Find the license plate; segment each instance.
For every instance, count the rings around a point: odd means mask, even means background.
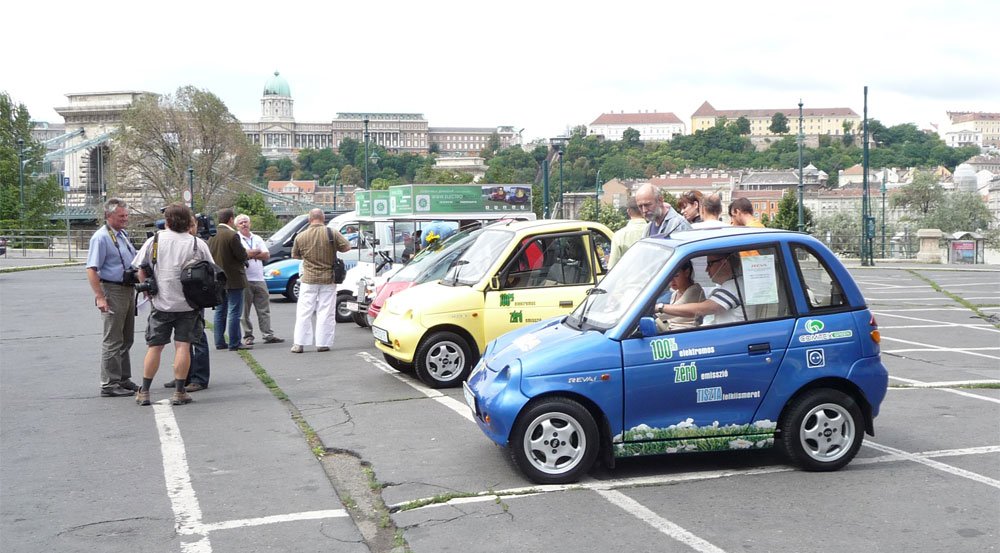
[[[388,334],[386,330],[378,327],[372,326],[372,332],[375,339],[386,344],[389,344]]]
[[[475,398],[467,382],[463,382],[463,391],[466,402],[473,414],[476,415]]]
[[[358,310],[358,304],[357,302],[353,302],[347,301],[348,302],[344,302],[345,308],[350,311],[355,312],[359,311]]]

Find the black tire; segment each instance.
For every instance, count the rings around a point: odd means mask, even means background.
[[[284,294],[288,299],[294,302],[298,302],[299,292],[299,276],[293,276],[289,281],[286,287]]]
[[[563,484],[575,482],[592,467],[598,455],[600,447],[598,427],[591,413],[578,402],[568,398],[552,397],[531,405],[518,416],[512,431],[509,446],[509,452],[514,462],[529,479],[538,484]]]
[[[840,469],[852,460],[860,448],[863,439],[865,424],[860,408],[851,396],[834,389],[818,389],[807,392],[788,406],[780,429],[781,433],[780,448],[790,461],[807,471],[832,471]]]
[[[369,325],[368,325],[366,313],[353,312],[352,317],[353,321],[359,326],[366,329]]]
[[[342,292],[337,294],[336,303],[336,311],[335,318],[337,323],[345,323],[353,321],[353,311],[347,309],[345,303],[347,301],[353,301],[353,296],[348,292]]]
[[[404,372],[409,373],[414,370],[414,365],[411,363],[406,363],[388,354],[383,352],[384,359],[389,366],[396,370],[400,372]]]
[[[465,339],[455,333],[446,331],[439,331],[428,336],[417,348],[414,360],[414,364],[417,376],[427,385],[433,388],[458,387],[465,380],[478,359]]]

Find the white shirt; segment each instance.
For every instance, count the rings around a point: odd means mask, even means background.
[[[191,311],[195,309],[185,299],[180,279],[180,272],[186,262],[195,258],[214,261],[207,244],[202,240],[187,232],[179,233],[168,229],[158,232],[157,260],[153,267],[158,288],[158,294],[152,297],[152,305],[157,311],[170,312],[180,312]],[[145,242],[133,261],[133,266],[137,268],[146,260],[151,259],[153,236]]]
[[[708,298],[726,309],[726,310],[716,314],[710,324],[715,324],[716,325],[744,321],[742,302],[740,293],[740,288],[735,279],[729,279],[712,291]],[[709,324],[707,320],[705,324]]]
[[[248,281],[255,281],[264,282],[263,261],[256,259],[248,259],[248,264],[246,270],[246,277]],[[266,250],[267,248],[263,239],[257,235],[251,232],[249,237],[244,236],[242,233],[238,233],[240,239],[245,249],[249,251],[253,249],[262,250]]]
[[[691,224],[693,229],[706,229],[723,228],[731,226],[719,220],[703,220],[703,221]]]

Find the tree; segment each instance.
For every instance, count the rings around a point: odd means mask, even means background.
[[[733,131],[742,136],[751,134],[751,124],[748,118],[744,116],[740,116],[737,120],[729,124]]]
[[[915,211],[916,215],[910,220],[918,220],[926,217],[930,214],[933,207],[940,204],[944,197],[944,190],[939,183],[937,178],[933,173],[926,171],[916,171],[912,182],[902,187],[897,193],[892,195],[891,202],[894,207],[903,207]]]
[[[622,138],[622,142],[629,147],[633,146],[637,146],[641,144],[641,135],[639,131],[630,127],[623,131]]]
[[[48,226],[52,214],[60,209],[63,196],[56,175],[37,177],[31,175],[40,171],[44,148],[31,137],[31,121],[29,112],[23,104],[15,104],[7,93],[0,93],[0,228],[43,228]],[[18,138],[23,140],[25,165],[21,174],[21,150],[17,143]],[[24,209],[22,214],[21,205],[22,177],[23,181]]]
[[[779,203],[778,211],[766,226],[773,228],[778,228],[788,230],[798,230],[798,202],[797,189],[793,188],[787,189]],[[809,233],[813,225],[812,212],[807,208],[803,208],[803,217],[804,231]]]
[[[853,138],[852,129],[855,122],[846,120],[842,122],[842,126],[843,132],[842,141],[845,146],[851,146],[853,143]]]
[[[587,199],[581,204],[578,216],[580,220],[600,222],[613,231],[616,231],[625,226],[628,221],[626,217],[620,210],[610,206],[602,205],[598,215],[596,212],[594,199]]]
[[[211,206],[230,202],[246,186],[239,184],[250,180],[255,173],[259,150],[248,142],[237,119],[219,98],[210,92],[189,85],[178,89],[173,96],[143,95],[123,114],[121,130],[113,144],[113,156],[117,167],[115,187],[119,189],[142,189],[152,191],[158,198],[156,206],[179,200],[188,186],[187,168],[194,168],[195,209],[204,210]]]
[[[768,130],[775,134],[785,134],[789,132],[788,118],[781,112],[777,112],[772,116],[772,120]]]
[[[254,194],[243,192],[238,195],[234,205],[234,209],[237,214],[244,213],[250,216],[252,229],[259,231],[271,231],[276,230],[281,227],[281,223],[275,215],[264,199],[263,195],[254,193]]]
[[[501,140],[499,134],[494,131],[490,136],[490,137],[484,148],[480,152],[480,156],[484,158],[487,162],[495,156],[501,149]]]
[[[836,254],[845,255],[858,255],[861,237],[861,220],[860,215],[856,213],[839,212],[832,215],[820,217],[816,220],[815,226],[811,233],[833,250]]]

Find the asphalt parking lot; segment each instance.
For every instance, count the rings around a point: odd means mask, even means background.
[[[458,390],[435,391],[385,365],[366,331],[352,324],[338,325],[334,352],[291,355],[285,344],[258,347],[246,357],[265,370],[329,450],[350,452],[368,464],[397,531],[411,551],[700,551],[1000,551],[1000,387],[1000,272],[917,267],[852,269],[880,325],[891,387],[872,437],[849,467],[834,473],[801,473],[769,451],[624,460],[612,471],[599,467],[576,486],[534,487],[475,426]],[[0,432],[0,548],[4,551],[237,551],[372,551],[331,483],[288,411],[252,373],[244,357],[213,352],[213,383],[188,406],[140,408],[128,399],[97,398],[98,323],[80,266],[0,275]],[[290,336],[295,306],[272,295],[273,325]],[[144,347],[133,347],[133,365],[138,368]]]

